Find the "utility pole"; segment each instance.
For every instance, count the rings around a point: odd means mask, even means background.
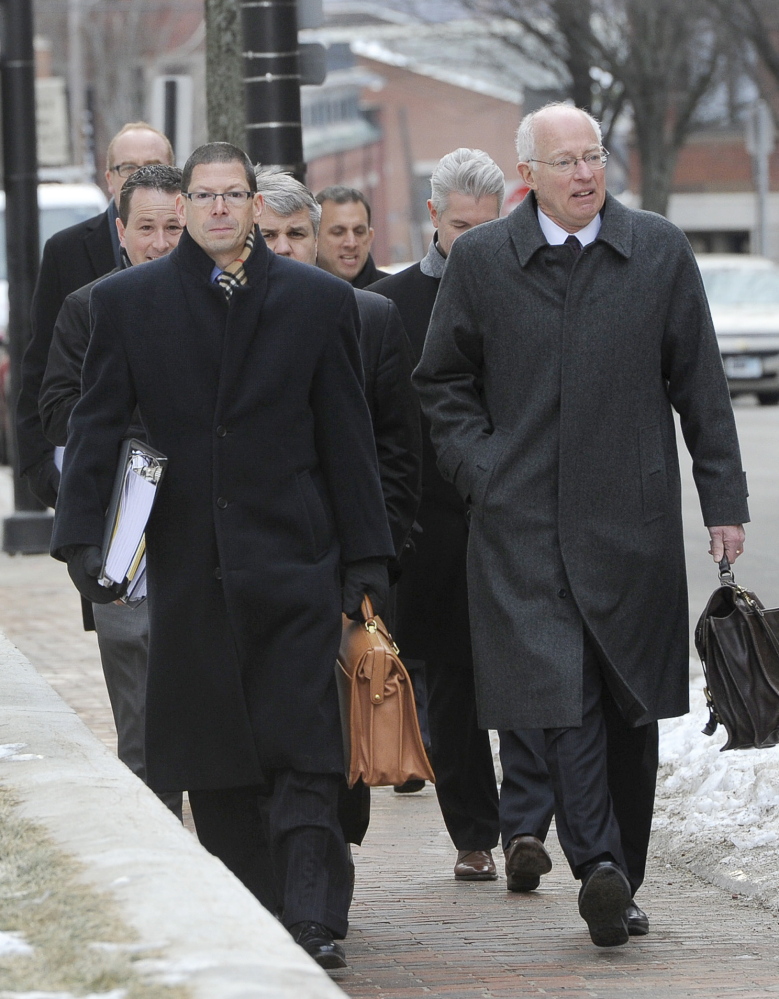
[[[243,81],[241,20],[238,0],[205,0],[206,42],[206,74],[208,137],[209,141],[228,141],[241,148],[246,148],[244,85]]]
[[[746,146],[752,157],[756,196],[756,237],[753,251],[763,256],[769,256],[768,221],[769,159],[775,145],[775,131],[772,113],[766,101],[758,98],[751,108],[746,127]]]
[[[10,398],[15,401],[19,387],[22,356],[31,336],[30,312],[39,259],[39,222],[37,196],[36,118],[32,4],[27,0],[2,0],[0,7],[3,13],[0,61],[0,79],[4,170],[6,201],[5,215],[6,247],[8,266],[10,382]],[[4,520],[3,550],[9,552],[48,552],[52,520],[14,469],[14,515]],[[11,448],[15,463],[15,413],[11,411]]]

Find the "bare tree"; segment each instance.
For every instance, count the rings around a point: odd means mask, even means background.
[[[469,9],[518,21],[527,37],[540,46],[565,69],[568,79],[568,94],[578,106],[589,107],[604,120],[605,142],[624,106],[630,109],[641,169],[641,201],[644,208],[665,214],[678,153],[693,129],[701,124],[706,99],[724,76],[729,50],[728,34],[711,9],[709,0],[582,0],[465,0]],[[532,47],[524,46],[526,57],[532,56]]]
[[[763,65],[779,84],[779,11],[775,0],[709,0],[710,5],[718,14],[727,26],[750,43]]]
[[[245,110],[242,53],[242,35],[238,0],[205,0],[206,32],[206,76],[208,133],[210,141],[229,141],[241,148],[245,148]]]

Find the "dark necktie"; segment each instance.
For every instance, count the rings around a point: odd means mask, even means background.
[[[579,240],[575,235],[571,234],[565,239],[565,244],[571,248],[576,258],[582,250],[582,245]]]

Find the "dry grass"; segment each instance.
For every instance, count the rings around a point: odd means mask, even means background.
[[[121,921],[115,901],[84,883],[79,864],[58,849],[44,830],[20,817],[12,793],[0,786],[0,932],[20,934],[34,949],[31,955],[0,955],[0,991],[28,992],[32,990],[70,992],[74,997],[123,989],[126,999],[185,999],[187,992],[179,988],[147,983],[139,976],[133,966],[134,959],[158,956],[146,950],[139,952],[131,946],[137,941],[133,931]]]

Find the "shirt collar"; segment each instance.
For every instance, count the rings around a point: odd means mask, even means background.
[[[562,245],[571,234],[566,231],[550,218],[539,208],[538,213],[538,221],[545,238],[550,245]],[[599,212],[590,223],[574,234],[583,247],[595,241],[600,231],[602,220]]]

